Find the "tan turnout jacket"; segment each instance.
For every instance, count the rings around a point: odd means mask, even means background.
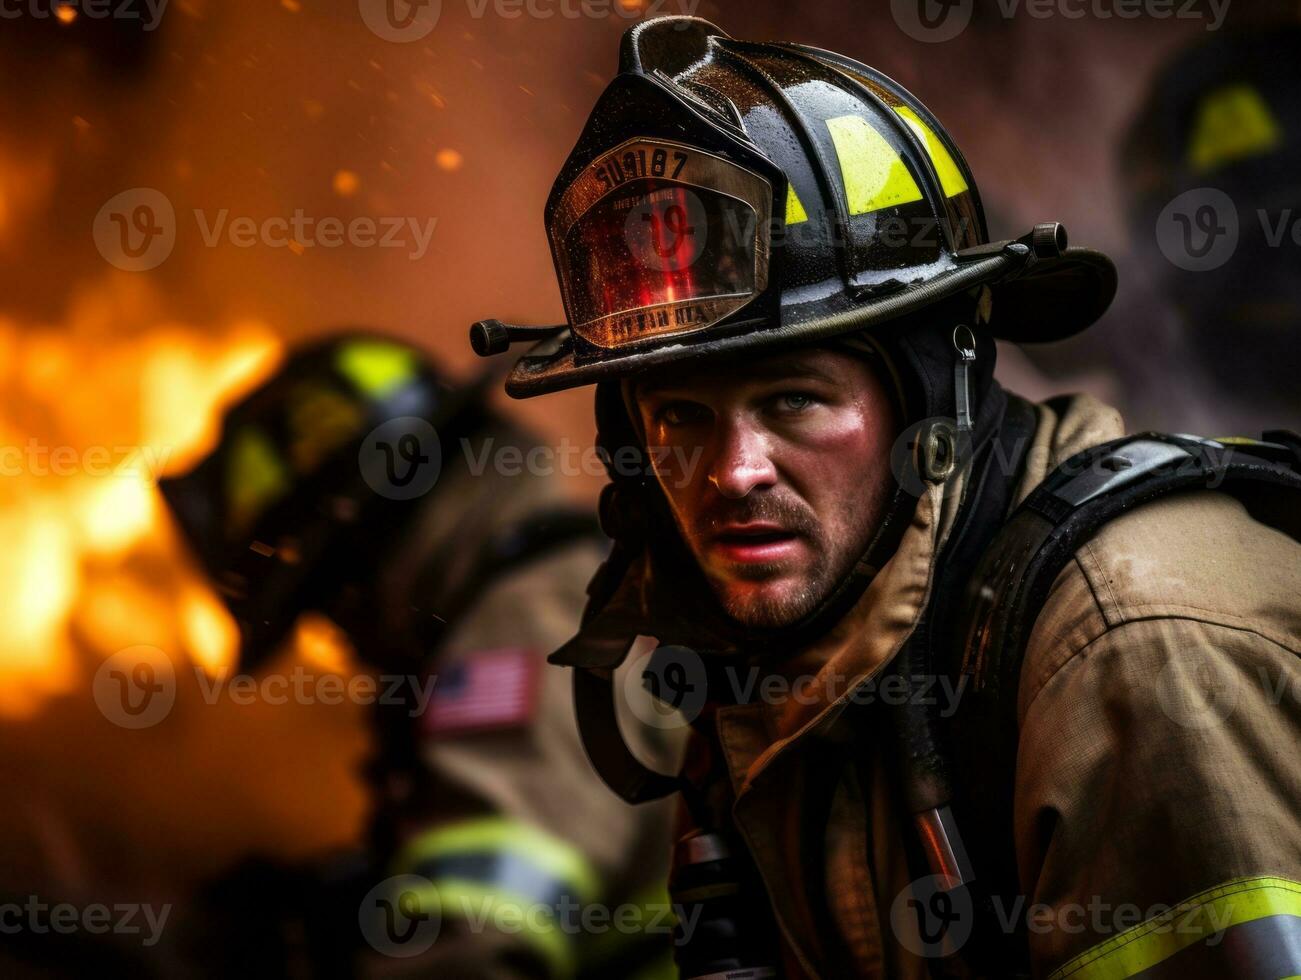
[[[1020,745],[1016,771],[1015,840],[1025,907],[1008,912],[1027,918],[1035,975],[1076,978],[1197,976],[1195,958],[1211,944],[1228,943],[1235,956],[1259,954],[1290,932],[1294,951],[1301,946],[1301,760],[1301,545],[1254,520],[1228,495],[1196,490],[1141,507],[1111,523],[1080,549],[1056,582],[1030,638],[1019,690]],[[817,770],[821,747],[834,743],[848,693],[877,674],[900,648],[926,606],[936,556],[953,524],[959,496],[933,487],[922,499],[898,549],[845,620],[828,637],[788,662],[790,677],[815,674],[829,695],[812,703],[746,704],[719,710],[720,747],[736,794],[734,818],[767,885],[782,932],[788,976],[833,980],[841,976],[907,978],[928,976],[928,962],[901,936],[910,876],[903,855],[903,818],[882,764],[891,747],[873,747],[868,765],[842,775],[820,847],[802,846],[801,789]],[[1071,453],[1124,434],[1118,413],[1088,397],[1073,397],[1060,412],[1039,405],[1038,425],[1017,502]],[[1257,965],[1242,976],[1288,976]]]
[[[408,839],[391,864],[391,874],[415,874],[432,884],[442,928],[424,954],[367,956],[371,975],[457,977],[509,980],[571,977],[581,970],[597,975],[664,977],[672,918],[665,891],[672,803],[632,809],[603,785],[585,756],[574,717],[570,672],[546,666],[546,656],[575,633],[586,599],[585,589],[605,552],[600,540],[582,537],[496,576],[468,602],[430,662],[434,681],[422,746],[431,782],[429,797],[406,815]],[[489,465],[476,474],[449,465],[425,526],[419,529],[423,561],[434,552],[452,575],[482,541],[521,520],[566,504],[563,482],[515,467],[504,473]],[[649,759],[671,772],[678,763],[682,738],[673,732],[633,729],[629,733]],[[561,922],[544,907],[559,896],[594,907],[586,920],[576,911]],[[515,712],[504,690],[521,684],[528,707]]]

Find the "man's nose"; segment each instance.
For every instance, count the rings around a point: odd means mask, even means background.
[[[768,439],[752,425],[734,421],[726,424],[720,435],[720,442],[708,479],[725,498],[742,499],[755,488],[770,486],[776,482],[776,468],[770,457]]]

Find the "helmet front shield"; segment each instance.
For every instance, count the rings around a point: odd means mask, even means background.
[[[583,342],[602,349],[623,348],[647,340],[698,332],[743,309],[766,289],[768,283],[773,189],[766,178],[718,155],[678,142],[634,137],[598,157],[561,193],[548,230],[568,319],[574,335]]]

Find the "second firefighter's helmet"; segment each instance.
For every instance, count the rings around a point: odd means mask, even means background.
[[[1297,274],[1295,235],[1288,222],[1301,204],[1301,68],[1295,55],[1301,40],[1301,24],[1288,23],[1218,34],[1179,52],[1158,74],[1121,146],[1120,176],[1136,257],[1186,316],[1194,342],[1229,384],[1240,384],[1244,371],[1279,389],[1294,387],[1298,364],[1296,331],[1301,325],[1301,278]]]
[[[350,629],[356,622],[380,632],[382,599],[374,594],[382,566],[408,531],[439,464],[438,441],[470,432],[483,423],[482,386],[452,387],[420,349],[396,339],[351,329],[295,349],[277,371],[230,409],[224,417],[219,445],[190,472],[162,480],[160,490],[184,533],[240,627],[242,664],[254,668],[273,653],[303,611],[323,612]],[[377,643],[367,643],[369,656],[376,652]]]
[[[811,342],[870,327],[952,299],[962,306],[961,318],[1007,340],[1055,340],[1086,328],[1104,312],[1116,291],[1115,269],[1105,255],[1067,245],[1061,225],[1045,223],[1019,241],[990,243],[975,181],[961,154],[939,122],[914,96],[878,71],[839,55],[797,44],[740,42],[700,19],[669,16],[630,28],[622,43],[619,74],[600,97],[547,202],[545,219],[568,322],[555,328],[520,327],[489,320],[476,324],[470,337],[480,354],[493,354],[522,339],[542,341],[517,364],[506,389],[523,397],[622,376],[671,361]]]

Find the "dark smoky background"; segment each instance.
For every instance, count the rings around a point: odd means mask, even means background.
[[[1185,358],[1182,322],[1135,254],[1120,181],[1119,145],[1155,74],[1174,53],[1223,31],[1296,22],[1296,3],[1153,3],[1129,17],[1104,0],[1043,4],[977,1],[965,31],[942,43],[915,39],[897,20],[900,3],[679,0],[441,0],[436,27],[419,41],[398,44],[368,29],[359,0],[170,0],[111,0],[144,20],[102,19],[40,0],[0,0],[0,443],[43,446],[156,448],[162,471],[182,469],[213,445],[219,408],[263,375],[289,344],[343,326],[371,328],[422,344],[457,378],[481,371],[465,340],[468,323],[485,316],[539,323],[563,318],[541,217],[550,184],[615,66],[620,33],[645,15],[695,13],[740,38],[791,40],[836,50],[878,67],[915,92],[949,129],[977,176],[994,238],[1021,236],[1037,221],[1063,221],[1073,240],[1111,253],[1122,270],[1117,307],[1089,336],[1044,351],[1005,350],[1000,369],[1009,385],[1031,396],[1083,389],[1122,406],[1132,426],[1212,430],[1256,423],[1247,376],[1237,388],[1203,386]],[[176,896],[251,853],[304,858],[355,839],[367,814],[356,772],[369,744],[359,708],[208,706],[187,687],[165,732],[133,733],[106,724],[89,695],[90,678],[113,651],[137,642],[183,651],[188,660],[211,670],[233,662],[234,629],[181,548],[152,488],[153,471],[120,480],[22,473],[0,477],[0,609],[9,628],[0,639],[0,758],[9,805],[0,810],[0,890],[21,895],[40,887],[68,896]],[[95,236],[97,216],[115,196],[141,187],[165,196],[175,211],[175,245],[161,265],[136,273],[107,260]],[[399,247],[204,240],[218,223],[294,216],[403,220]],[[554,442],[591,443],[590,392],[504,407]],[[346,649],[324,629],[302,635],[288,657],[353,671]],[[588,475],[573,480],[574,495],[592,500],[600,481]]]

